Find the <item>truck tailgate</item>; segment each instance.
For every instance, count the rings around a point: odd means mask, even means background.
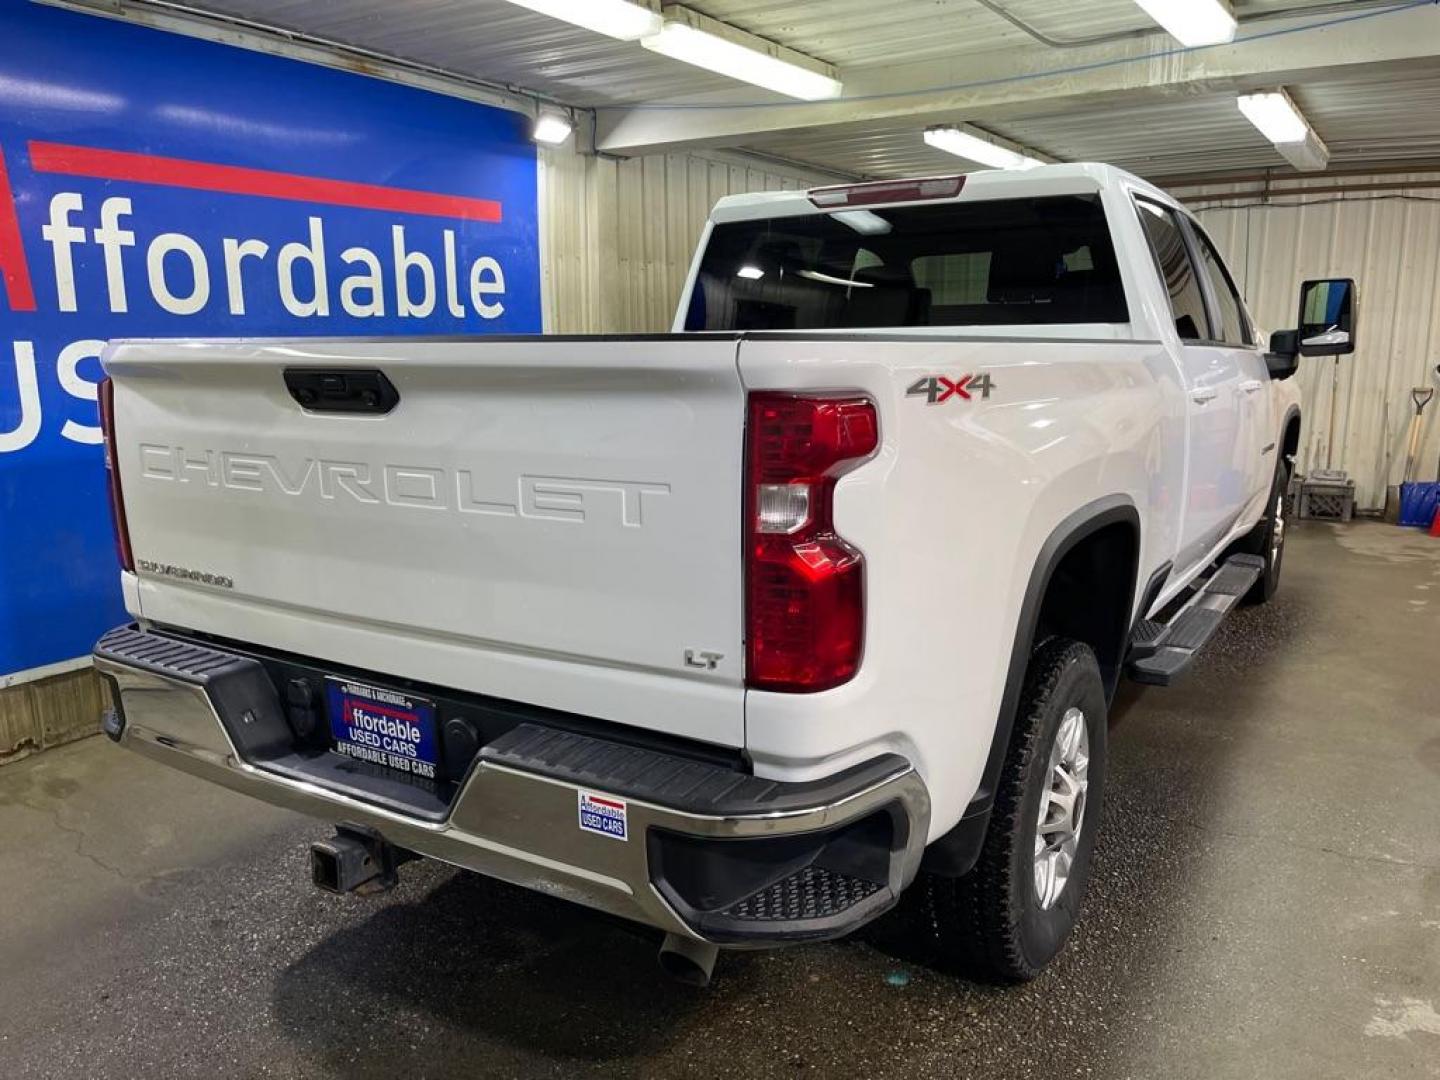
[[[532,703],[734,746],[742,745],[741,477],[744,409],[733,340],[685,338],[203,342],[136,342],[113,345],[104,363],[114,382],[117,452],[144,618],[406,678]],[[303,409],[285,383],[287,368],[335,373],[384,372],[400,399],[387,415]]]

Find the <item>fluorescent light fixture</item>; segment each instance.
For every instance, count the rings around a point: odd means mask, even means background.
[[[1237,21],[1228,0],[1135,0],[1138,6],[1183,46],[1194,47],[1227,43],[1234,39],[1237,28]]]
[[[765,276],[765,271],[757,266],[747,264],[739,268],[736,273],[736,276],[748,280],[759,280]]]
[[[633,41],[658,32],[662,24],[662,18],[652,6],[642,0],[510,0],[512,4],[624,41]]]
[[[1307,138],[1299,142],[1276,144],[1275,148],[1296,170],[1309,172],[1322,171],[1328,166],[1329,153],[1326,145],[1312,130],[1307,132]]]
[[[892,230],[892,224],[879,215],[867,210],[836,211],[829,216],[849,227],[859,234],[868,236],[889,234]]]
[[[1299,171],[1322,171],[1328,165],[1329,149],[1315,132],[1288,94],[1282,89],[1238,96],[1237,103],[1240,111],[1275,147],[1277,151]]]
[[[573,131],[573,124],[569,118],[561,114],[550,112],[542,112],[536,119],[532,131],[532,139],[539,143],[558,146],[568,140]]]
[[[930,146],[970,161],[1000,169],[1028,169],[1044,164],[1040,160],[1012,150],[953,126],[928,128],[924,133],[924,141]]]
[[[1310,128],[1305,119],[1288,95],[1282,90],[1240,95],[1237,99],[1238,107],[1248,120],[1274,145],[1303,142]]]
[[[679,5],[665,5],[663,26],[658,33],[641,39],[641,45],[650,50],[713,72],[802,100],[825,100],[839,97],[843,89],[834,68],[817,60],[742,31]]]

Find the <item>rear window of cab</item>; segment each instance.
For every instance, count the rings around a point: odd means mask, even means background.
[[[1109,227],[1098,195],[1074,195],[834,211],[714,225],[704,253],[686,317],[686,331],[791,330],[936,326],[1125,323],[1129,316]]]

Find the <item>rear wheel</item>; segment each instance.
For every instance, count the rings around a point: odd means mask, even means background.
[[[962,879],[929,876],[925,882],[929,918],[944,957],[975,977],[998,982],[1018,982],[1034,978],[1060,951],[1077,921],[1088,878],[1105,777],[1107,715],[1105,694],[1096,658],[1088,646],[1068,639],[1052,639],[1039,646],[1032,655],[1010,745],[997,789],[984,845],[976,866]]]
[[[1244,602],[1248,604],[1266,603],[1278,589],[1288,522],[1288,501],[1289,469],[1283,457],[1278,461],[1270,495],[1266,516],[1244,546],[1248,552],[1261,556],[1265,561],[1264,571],[1244,597]]]

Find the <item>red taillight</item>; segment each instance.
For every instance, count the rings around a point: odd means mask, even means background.
[[[760,690],[813,693],[848,681],[858,668],[862,650],[864,621],[863,555],[835,533],[832,516],[835,480],[872,454],[878,445],[878,418],[872,401],[850,396],[803,396],[770,392],[750,394],[747,439],[746,545],[747,684]]]
[[[122,569],[133,571],[134,565],[125,513],[119,468],[114,418],[114,389],[112,380],[105,378],[99,388],[100,419],[104,437],[105,459],[117,553]]]

